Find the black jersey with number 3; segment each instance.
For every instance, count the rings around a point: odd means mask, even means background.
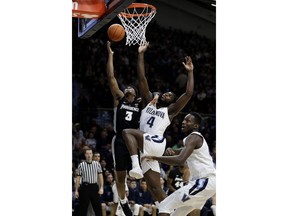
[[[123,129],[131,128],[138,129],[139,127],[139,123],[141,111],[141,99],[139,98],[135,100],[131,103],[128,102],[124,96],[119,102],[118,106],[114,108],[114,129],[117,134],[121,134]]]

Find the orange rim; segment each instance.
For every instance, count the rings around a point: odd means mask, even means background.
[[[123,12],[119,13],[120,16],[128,18],[143,16],[148,16],[153,13],[156,13],[156,7],[152,5],[143,3],[132,3],[131,5],[126,8],[132,9],[133,8],[145,8],[147,7],[151,9],[151,12],[143,14],[131,14]]]

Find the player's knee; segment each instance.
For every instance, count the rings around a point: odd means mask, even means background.
[[[124,138],[128,136],[129,134],[129,129],[125,129],[122,131],[122,135]]]
[[[163,196],[162,189],[154,186],[153,185],[150,189],[155,196],[157,196],[157,198],[165,198]]]

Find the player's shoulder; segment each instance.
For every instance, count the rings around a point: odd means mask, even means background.
[[[193,132],[191,133],[185,137],[183,141],[186,143],[188,142],[192,142],[194,141],[201,140],[201,142],[204,138],[202,134],[198,132]]]

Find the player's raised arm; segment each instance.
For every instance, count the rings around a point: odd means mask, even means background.
[[[112,51],[110,42],[108,40],[107,42],[108,59],[107,64],[107,77],[109,85],[110,90],[114,98],[114,100],[118,100],[125,96],[124,95],[124,94],[119,88],[117,81],[114,76],[114,72],[113,57],[114,52]]]
[[[187,82],[186,89],[185,93],[180,96],[177,101],[169,106],[168,109],[169,116],[173,117],[177,115],[185,106],[191,98],[193,93],[194,85],[194,81],[193,70],[194,68],[191,57],[190,56],[186,56],[185,59],[185,64],[183,61],[182,63],[184,66],[188,74],[188,78]]]
[[[145,76],[145,71],[144,58],[144,54],[147,49],[149,45],[149,42],[148,42],[143,45],[140,45],[138,49],[138,57],[137,68],[137,72],[139,83],[139,90],[141,98],[143,99],[145,104],[147,104],[151,101],[153,97],[151,92],[150,92],[147,80]]]

